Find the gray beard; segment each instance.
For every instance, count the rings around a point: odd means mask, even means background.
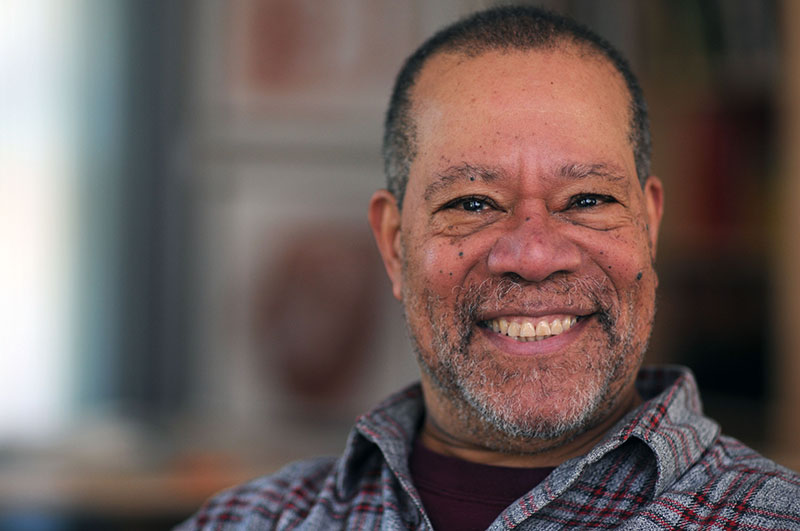
[[[625,368],[633,362],[639,365],[647,345],[636,345],[631,301],[627,301],[631,321],[624,331],[619,329],[619,307],[615,309],[611,291],[596,281],[562,278],[537,287],[524,287],[510,280],[488,281],[464,290],[458,295],[454,312],[443,310],[440,298],[426,289],[418,300],[413,298],[414,310],[423,310],[431,326],[433,352],[428,353],[422,348],[406,311],[406,320],[420,367],[452,406],[462,425],[488,448],[501,451],[518,451],[519,441],[532,440],[566,442],[602,421],[611,410],[620,381],[628,375]],[[558,362],[538,363],[533,359],[519,367],[509,368],[498,363],[491,353],[471,348],[477,313],[493,308],[501,308],[516,299],[522,300],[523,296],[531,309],[551,299],[588,302],[597,309],[596,317],[605,335],[605,344],[571,359]],[[523,406],[525,391],[548,397],[558,382],[572,381],[575,374],[592,374],[596,376],[565,395],[558,403],[558,415]],[[510,383],[520,393],[508,393]]]

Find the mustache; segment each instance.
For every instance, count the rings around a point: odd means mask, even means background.
[[[475,323],[480,320],[481,315],[502,310],[509,310],[522,313],[533,312],[555,306],[572,307],[594,314],[602,328],[609,338],[609,347],[613,346],[614,330],[617,324],[620,310],[615,303],[613,287],[604,280],[598,280],[591,277],[579,277],[565,273],[557,275],[543,282],[533,283],[505,277],[486,279],[480,283],[464,287],[457,286],[453,288],[457,300],[449,311],[439,307],[442,297],[424,289],[425,310],[434,333],[434,348],[438,351],[449,349],[451,344],[456,346],[455,351],[466,355],[475,331]]]
[[[610,319],[613,302],[612,289],[603,277],[601,281],[590,277],[577,277],[564,274],[535,284],[510,278],[489,278],[480,283],[465,287],[458,286],[453,289],[457,292],[457,311],[460,322],[474,322],[480,315],[511,308],[522,313],[531,312],[554,306],[572,307],[597,312],[603,319]]]

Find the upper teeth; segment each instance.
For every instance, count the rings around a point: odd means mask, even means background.
[[[508,336],[520,341],[536,341],[560,334],[570,329],[576,322],[576,316],[559,319],[555,319],[549,322],[545,320],[541,320],[536,324],[530,320],[509,320],[505,318],[494,319],[486,322],[486,325],[494,331]]]

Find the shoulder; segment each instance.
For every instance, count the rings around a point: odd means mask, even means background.
[[[717,442],[709,451],[707,461],[713,466],[719,469],[719,474],[728,479],[730,490],[737,493],[745,502],[755,504],[765,503],[774,507],[781,505],[792,508],[797,519],[795,524],[800,525],[800,475],[796,472],[778,464],[733,438],[722,435]]]
[[[303,520],[316,500],[325,489],[333,489],[335,480],[334,473],[336,458],[328,457],[297,462],[288,465],[273,475],[265,476],[221,492],[209,499],[192,517],[177,528],[182,531],[208,529],[220,530],[247,529],[270,529],[294,525]]]
[[[671,522],[683,528],[694,528],[707,526],[721,522],[730,525],[756,529],[800,529],[800,475],[766,458],[737,440],[726,436],[720,436],[706,451],[677,481],[658,496],[650,508],[664,521]]]
[[[409,504],[400,501],[402,488],[394,471],[407,472],[407,452],[416,426],[423,413],[421,394],[418,386],[412,386],[387,399],[370,412],[360,417],[350,434],[343,454],[339,457],[319,458],[292,463],[273,475],[263,477],[219,493],[204,504],[196,514],[177,528],[182,531],[197,530],[287,529],[376,528],[383,522],[391,522],[389,528],[406,527],[403,523]]]
[[[783,483],[788,490],[795,493],[800,493],[800,475],[793,471],[765,457],[736,439],[722,435],[718,439],[701,458],[699,465],[710,472],[706,473],[711,478],[717,476],[730,476],[746,483],[754,482],[759,485],[764,485],[768,483]]]

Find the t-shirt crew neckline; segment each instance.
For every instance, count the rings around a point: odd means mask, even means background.
[[[522,468],[488,465],[471,462],[437,453],[427,448],[417,439],[414,444],[410,460],[410,471],[427,513],[435,529],[486,529],[503,510],[546,478],[555,467]]]

